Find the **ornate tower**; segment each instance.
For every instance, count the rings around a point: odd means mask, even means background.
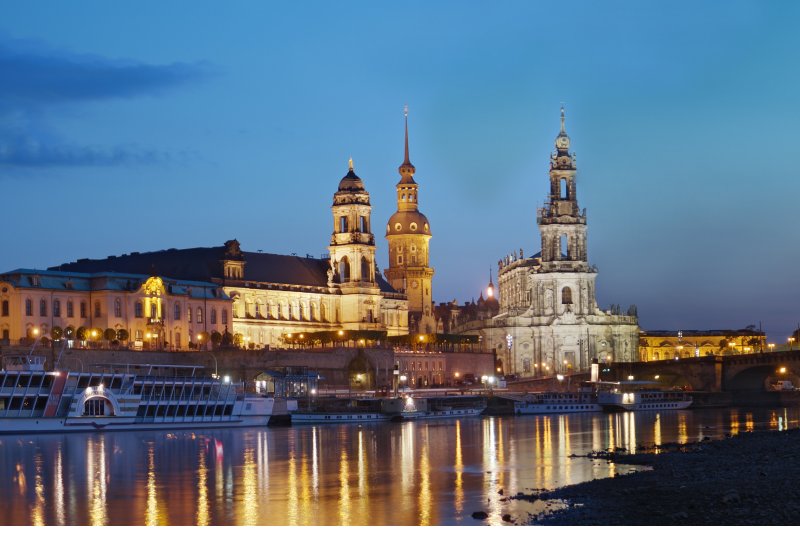
[[[429,266],[429,241],[432,236],[427,218],[418,209],[418,184],[414,181],[415,167],[410,163],[408,143],[408,112],[405,108],[405,158],[399,169],[401,180],[396,184],[398,209],[389,219],[386,230],[386,236],[389,248],[389,268],[384,271],[387,280],[396,290],[405,292],[408,298],[409,316],[409,331],[421,333],[432,333],[436,331],[436,326],[432,303],[432,278],[435,270]]]
[[[349,329],[376,329],[380,327],[379,297],[380,291],[375,276],[375,241],[371,229],[371,207],[368,194],[362,181],[354,172],[352,159],[349,160],[349,172],[341,180],[337,191],[334,195],[332,210],[334,227],[329,248],[333,283],[340,288],[342,294],[341,307],[336,310],[336,320]]]
[[[569,153],[570,139],[565,130],[565,114],[562,106],[561,111],[561,129],[555,141],[556,150],[551,154],[550,175],[550,192],[549,199],[545,207],[539,209],[537,220],[541,234],[542,250],[542,271],[579,272],[588,272],[590,268],[587,262],[586,233],[586,212],[580,210],[577,199],[575,177],[576,172],[575,155]]]

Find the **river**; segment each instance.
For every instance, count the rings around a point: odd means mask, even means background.
[[[685,442],[762,429],[782,430],[799,427],[800,408],[783,409],[736,409],[665,411],[660,413],[578,414],[514,417],[489,417],[444,421],[225,430],[118,432],[92,434],[0,436],[0,525],[443,525],[502,524],[504,514],[522,523],[543,504],[508,499],[509,495],[631,472],[635,467],[570,456],[611,448],[633,449],[671,442]],[[488,521],[479,522],[470,517],[475,510],[488,512]]]

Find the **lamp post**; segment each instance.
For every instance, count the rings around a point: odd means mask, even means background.
[[[775,344],[773,343],[768,343],[767,346],[768,347],[770,352],[772,352],[775,346]]]
[[[792,350],[792,345],[796,339],[794,338],[796,337],[789,337],[788,339],[789,345],[789,349]]]

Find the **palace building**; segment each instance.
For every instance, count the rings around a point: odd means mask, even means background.
[[[362,180],[355,174],[351,159],[347,173],[341,180],[333,198],[332,212],[333,220],[328,257],[318,258],[242,251],[238,240],[229,240],[223,246],[165,250],[142,253],[137,252],[95,260],[84,259],[54,267],[37,275],[44,280],[72,279],[71,294],[76,306],[79,300],[87,302],[92,312],[74,326],[125,328],[144,337],[150,331],[138,322],[124,322],[113,319],[127,317],[163,321],[158,339],[177,349],[186,349],[191,341],[204,343],[226,332],[237,336],[241,343],[255,348],[282,346],[296,333],[331,331],[370,331],[389,336],[408,334],[408,301],[406,296],[384,280],[377,269],[375,239],[372,232],[370,198]],[[5,316],[0,316],[0,333],[7,330],[7,338],[16,340],[25,334],[26,329],[47,322],[48,314],[29,315],[25,302],[30,301],[35,312],[45,290],[16,280],[28,278],[15,272],[3,275],[5,291],[16,291],[13,298],[3,296]],[[143,279],[164,279],[165,310],[150,314],[150,305],[143,292]],[[102,301],[96,292],[105,280],[126,280],[124,293],[103,294]],[[203,300],[203,306],[185,303],[180,314],[172,301],[182,294],[187,301]],[[121,316],[107,314],[114,304],[119,297],[126,309]],[[136,315],[139,304],[144,310],[141,318]],[[93,318],[101,319],[102,326],[94,325]],[[100,305],[96,316],[93,305]]]
[[[395,290],[403,292],[408,297],[409,321],[409,329],[416,333],[436,333],[436,322],[433,311],[432,284],[434,269],[430,267],[429,244],[432,235],[427,217],[419,211],[419,187],[414,179],[415,169],[409,158],[408,131],[408,114],[405,110],[405,158],[398,170],[401,178],[397,185],[397,210],[389,219],[386,230],[389,252],[389,268],[384,271],[387,280]]]
[[[600,309],[596,301],[595,285],[597,269],[589,264],[587,254],[587,211],[578,207],[575,156],[569,152],[571,141],[565,130],[565,115],[561,109],[561,129],[555,140],[555,150],[551,156],[549,176],[550,194],[544,207],[538,209],[537,220],[541,236],[541,252],[529,257],[524,256],[522,248],[499,261],[499,312],[489,320],[458,321],[454,328],[455,333],[480,335],[484,349],[495,350],[505,373],[527,377],[587,370],[593,358],[609,361],[636,361],[638,357],[638,321],[634,305],[624,314],[617,308],[607,311]]]

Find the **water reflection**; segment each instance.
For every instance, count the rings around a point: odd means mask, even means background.
[[[278,525],[472,525],[471,512],[482,510],[490,514],[489,523],[500,524],[505,513],[524,518],[531,510],[530,503],[507,500],[508,495],[540,488],[550,488],[615,474],[615,464],[574,457],[595,450],[644,447],[671,442],[686,442],[756,429],[784,430],[798,427],[799,409],[753,411],[733,410],[482,418],[449,421],[287,428],[171,433],[158,432],[0,437],[0,523],[7,525],[164,524],[178,525],[251,524]]]

